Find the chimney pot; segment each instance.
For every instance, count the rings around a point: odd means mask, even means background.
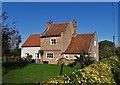
[[[46,22],[46,28],[49,28],[50,26],[53,22],[54,21],[48,20],[50,21]]]

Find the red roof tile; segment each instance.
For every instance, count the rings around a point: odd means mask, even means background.
[[[62,33],[68,25],[68,23],[66,21],[65,23],[57,24],[51,24],[50,28],[47,28],[43,34],[42,37],[56,36],[57,36],[61,35],[61,31]]]
[[[72,39],[70,44],[64,53],[67,53],[65,54],[70,53],[75,54],[73,53],[77,54],[81,53],[82,50],[84,50],[87,54],[90,46],[90,44],[94,35],[94,33],[89,33],[91,34],[78,34],[74,37]]]
[[[23,47],[40,47],[40,34],[33,34],[29,36],[27,40],[26,40],[22,46]]]

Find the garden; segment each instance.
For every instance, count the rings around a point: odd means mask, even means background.
[[[36,83],[44,81],[50,79],[48,78],[57,77],[60,73],[61,66],[60,65],[40,64],[31,63],[23,62],[6,62],[8,63],[3,63],[3,79],[2,77],[3,83]],[[64,74],[68,74],[76,70],[74,69],[76,68],[67,67],[69,66],[64,66],[63,71],[62,73]]]
[[[7,67],[7,69],[3,69],[3,84],[10,83],[27,83],[38,84],[38,85],[42,83],[64,83],[79,84],[77,83],[84,84],[115,84],[119,85],[120,81],[120,57],[118,56],[114,56],[106,58],[105,58],[99,61],[94,63],[87,66],[82,69],[79,68],[79,63],[77,63],[74,67],[66,66],[64,64],[63,68],[62,75],[60,75],[61,65],[45,64],[34,64],[26,62],[11,62],[3,63],[3,67]]]
[[[82,85],[87,84],[115,84],[119,85],[120,83],[120,58],[119,56],[113,56],[111,57],[102,59],[101,61],[97,62],[86,67],[82,69],[80,69],[76,71],[71,73],[72,74],[67,74],[53,78],[50,79],[42,83],[67,83],[76,84],[80,83],[78,84],[84,84]]]

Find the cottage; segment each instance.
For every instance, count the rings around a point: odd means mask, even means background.
[[[21,48],[21,56],[22,58],[26,58],[27,56],[32,55],[32,59],[33,59],[37,62],[35,63],[39,63],[41,57],[40,56],[39,51],[41,47],[40,46],[40,34],[31,34],[28,38],[24,43]]]
[[[59,59],[62,58],[71,59],[75,59],[75,56],[80,56],[81,51],[84,50],[86,54],[91,53],[91,56],[95,58],[94,59],[98,61],[99,59],[99,58],[98,41],[96,32],[83,34],[77,34],[76,31],[76,26],[77,24],[75,20],[74,20],[70,22],[65,22],[57,24],[54,24],[54,23],[50,21],[46,23],[46,28],[42,35],[39,34],[31,35],[30,36],[22,46],[22,53],[21,57],[26,56],[27,56],[27,53],[31,54],[33,55],[33,59],[37,58],[36,57],[35,53],[38,53],[38,50],[42,49],[44,53],[42,57],[43,61],[48,62],[50,64],[57,64]],[[39,40],[37,37],[37,40],[33,40],[32,36],[36,37],[35,36],[35,35],[39,36]],[[25,44],[29,42],[30,44]],[[39,59],[41,58],[39,55]],[[36,50],[32,49],[35,48]],[[29,49],[29,53],[28,51]],[[26,50],[27,48],[27,51]]]

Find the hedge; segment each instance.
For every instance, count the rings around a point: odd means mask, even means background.
[[[83,84],[81,85],[88,84],[109,84],[107,83],[112,84],[118,84],[120,83],[119,79],[120,81],[120,57],[116,56],[111,56],[113,57],[105,58],[97,62],[86,67],[82,69],[80,69],[70,74],[59,76],[55,78],[52,78],[46,81],[41,82],[43,83],[64,83],[79,84]]]

